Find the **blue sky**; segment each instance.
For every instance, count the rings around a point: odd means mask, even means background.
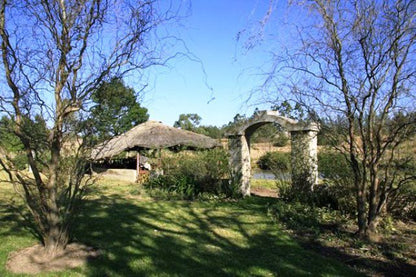
[[[175,59],[166,67],[152,70],[151,83],[142,100],[143,105],[148,108],[151,120],[159,120],[171,126],[181,113],[198,113],[202,118],[201,125],[215,125],[220,126],[231,121],[237,113],[251,115],[255,106],[245,103],[251,90],[259,85],[259,78],[255,77],[256,68],[262,64],[267,57],[262,47],[243,55],[242,45],[236,42],[237,33],[247,27],[253,27],[252,23],[266,14],[268,6],[268,1],[249,0],[194,0],[192,4],[190,15],[181,22],[185,26],[178,30],[178,36],[183,39],[190,51],[201,60],[205,73],[205,75],[200,63],[184,58]],[[257,106],[266,109],[269,105]]]

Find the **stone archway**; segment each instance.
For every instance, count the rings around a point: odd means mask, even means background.
[[[243,196],[250,196],[250,178],[251,174],[250,155],[250,136],[260,127],[265,124],[274,123],[278,124],[291,133],[291,152],[292,184],[302,191],[309,191],[313,190],[313,186],[318,182],[317,153],[317,134],[319,130],[319,124],[299,122],[295,120],[281,116],[275,111],[261,111],[254,116],[244,125],[239,128],[236,132],[227,135],[229,140],[230,162],[233,177],[232,181],[240,185],[240,191]]]

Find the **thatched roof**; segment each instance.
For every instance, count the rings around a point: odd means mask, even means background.
[[[118,136],[113,138],[110,140],[97,146],[92,152],[91,157],[95,160],[110,158],[117,155],[126,150],[138,149],[142,148],[151,149],[169,148],[175,146],[183,146],[195,148],[208,149],[216,147],[220,145],[216,140],[206,136],[192,132],[168,126],[156,121],[147,121]]]

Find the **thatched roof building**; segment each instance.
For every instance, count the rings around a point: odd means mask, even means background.
[[[91,156],[93,160],[107,159],[115,156],[126,150],[144,149],[156,149],[167,148],[177,146],[184,146],[193,148],[208,149],[220,146],[218,141],[207,136],[165,125],[157,121],[147,121],[116,137],[108,141],[97,146],[92,152]]]

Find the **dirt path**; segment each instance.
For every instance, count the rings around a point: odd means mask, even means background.
[[[276,190],[260,187],[252,187],[250,190],[251,194],[254,195],[264,197],[270,197],[277,198],[278,196]]]
[[[81,244],[74,243],[68,245],[64,250],[58,253],[53,257],[52,257],[44,253],[44,247],[40,245],[36,245],[10,253],[6,266],[9,271],[19,274],[36,274],[44,272],[54,272],[81,266],[89,259],[97,257],[99,255],[99,251]]]

